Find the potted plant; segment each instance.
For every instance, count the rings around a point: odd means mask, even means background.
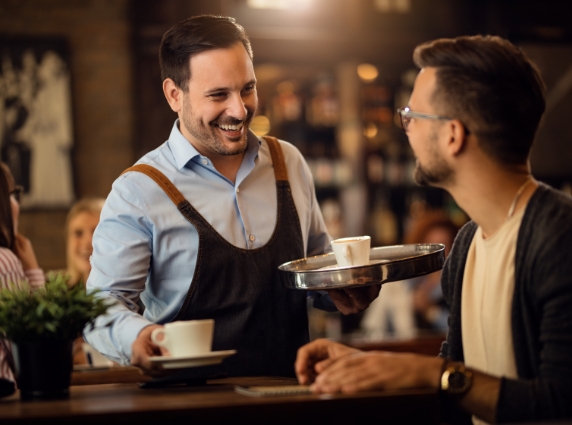
[[[68,396],[72,367],[72,345],[74,340],[79,337],[86,326],[93,327],[95,318],[106,312],[109,306],[103,299],[97,297],[95,292],[86,292],[84,284],[68,285],[68,277],[62,274],[50,274],[44,288],[34,289],[27,287],[20,289],[0,289],[0,336],[11,340],[16,368],[17,382],[22,399],[43,399],[64,398]]]

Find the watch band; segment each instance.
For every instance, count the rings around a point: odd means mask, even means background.
[[[440,387],[441,391],[449,394],[460,395],[465,394],[470,388],[472,384],[472,378],[473,374],[470,370],[466,369],[463,363],[459,362],[450,362],[446,360],[445,361],[441,378]]]

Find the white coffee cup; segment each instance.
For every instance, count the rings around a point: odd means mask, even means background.
[[[163,328],[158,328],[153,331],[151,335],[151,339],[155,344],[167,349],[172,357],[190,357],[210,353],[212,349],[212,345],[214,326],[214,319],[206,319],[204,320],[178,321],[165,324]]]
[[[369,264],[370,250],[371,240],[370,236],[358,236],[356,237],[350,237],[338,239],[331,242],[332,247],[338,266],[342,267],[351,266],[360,266]]]

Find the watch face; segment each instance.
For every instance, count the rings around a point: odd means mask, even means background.
[[[457,364],[448,367],[445,371],[443,375],[442,390],[452,394],[462,394],[466,392],[470,387],[472,382],[472,372],[465,369],[465,367],[461,364]]]
[[[455,371],[449,375],[449,387],[452,389],[458,389],[464,387],[466,378],[465,374],[459,371]]]

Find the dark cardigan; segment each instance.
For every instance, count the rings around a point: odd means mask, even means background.
[[[515,257],[515,282],[511,320],[516,364],[519,380],[502,378],[497,410],[497,422],[513,422],[572,417],[572,198],[541,183],[528,203],[519,231]],[[461,330],[461,294],[464,270],[469,247],[477,227],[474,222],[468,222],[459,233],[442,272],[442,285],[444,297],[450,308],[449,330],[440,355],[458,361],[464,360]]]

